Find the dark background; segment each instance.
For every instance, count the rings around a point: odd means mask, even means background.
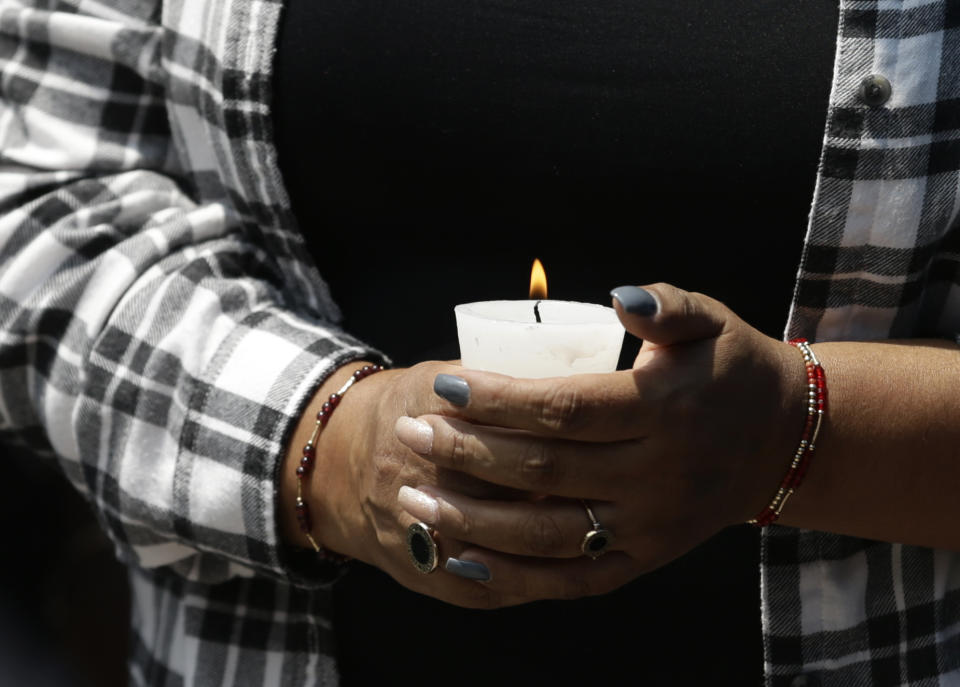
[[[9,447],[0,447],[0,484],[4,485],[4,495],[0,502],[0,522],[5,523],[0,570],[0,686],[9,687],[119,687],[128,683],[126,666],[129,606],[125,568],[115,559],[111,545],[97,523],[91,508],[64,478],[54,461],[31,457]]]

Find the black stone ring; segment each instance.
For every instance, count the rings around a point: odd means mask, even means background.
[[[423,574],[430,574],[438,568],[439,555],[438,547],[434,537],[435,531],[422,522],[418,522],[409,526],[407,532],[407,550],[414,567]]]
[[[580,500],[586,511],[591,523],[591,528],[584,537],[581,543],[581,550],[583,554],[590,557],[595,560],[602,555],[607,552],[614,541],[614,536],[611,530],[603,528],[595,516],[588,502],[584,500]]]

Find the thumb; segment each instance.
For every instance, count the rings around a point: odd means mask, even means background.
[[[626,331],[644,340],[645,349],[650,343],[658,347],[716,337],[722,332],[731,312],[719,302],[699,293],[685,291],[668,284],[659,283],[643,287],[629,286],[617,287],[611,291],[614,307]]]

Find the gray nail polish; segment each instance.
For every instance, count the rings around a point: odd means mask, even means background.
[[[491,580],[491,575],[487,567],[481,563],[452,558],[448,558],[445,564],[446,571],[464,578],[483,582],[487,582]]]
[[[434,388],[435,393],[456,406],[466,406],[470,398],[470,389],[467,381],[457,376],[446,374],[438,374],[435,379]]]
[[[610,294],[615,299],[620,302],[625,311],[631,314],[642,316],[650,316],[655,315],[658,311],[658,304],[654,296],[649,292],[639,287],[631,286],[621,286],[612,290]]]

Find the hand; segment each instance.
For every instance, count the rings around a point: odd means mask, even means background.
[[[313,535],[324,547],[379,567],[410,589],[462,606],[484,607],[529,601],[526,597],[500,597],[488,588],[441,571],[426,577],[413,567],[406,549],[406,528],[417,520],[402,510],[396,500],[401,485],[416,484],[440,485],[477,498],[510,498],[515,490],[484,483],[457,471],[446,470],[418,457],[395,438],[393,428],[399,416],[440,412],[445,403],[432,392],[433,380],[438,373],[457,374],[461,368],[433,361],[407,369],[385,370],[355,383],[345,395],[318,439],[316,464],[303,491],[313,519]],[[287,540],[304,547],[310,546],[293,518],[296,487],[294,472],[302,448],[313,429],[316,410],[363,362],[358,362],[341,367],[318,391],[301,421],[289,451],[281,482],[281,523]],[[438,540],[443,557],[458,556],[464,545],[442,535]]]
[[[487,565],[502,595],[527,593],[537,584],[539,594],[561,596],[603,592],[633,576],[665,564],[723,528],[752,518],[768,503],[786,471],[803,426],[805,377],[801,355],[792,347],[760,334],[719,302],[660,283],[643,289],[625,288],[614,305],[627,330],[645,340],[631,371],[529,381],[463,369],[456,374],[462,381],[440,378],[439,391],[460,386],[459,396],[441,412],[400,421],[397,428],[402,441],[438,466],[455,469],[487,481],[549,496],[535,501],[488,501],[427,485],[417,494],[404,489],[402,504],[418,517],[432,516],[436,527],[447,536],[476,545],[460,556]],[[579,547],[590,524],[580,499],[588,499],[600,523],[617,536],[611,552],[595,561],[584,558]]]

